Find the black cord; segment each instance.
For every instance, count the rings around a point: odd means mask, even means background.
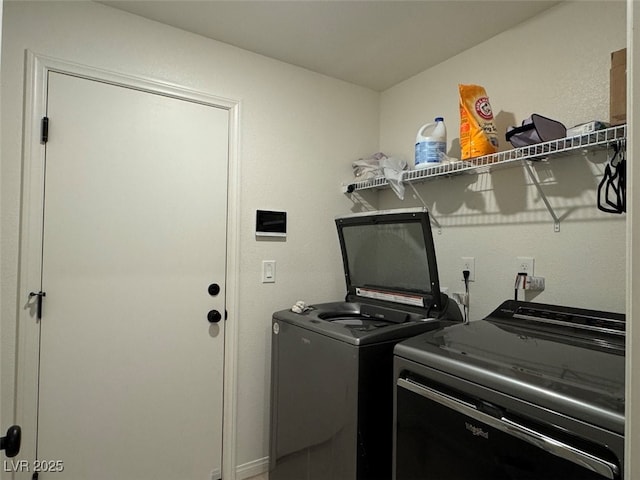
[[[464,314],[464,323],[469,323],[469,284],[470,270],[463,270],[463,275],[465,286],[465,291]]]

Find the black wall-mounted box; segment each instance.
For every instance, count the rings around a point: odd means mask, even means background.
[[[279,237],[286,237],[287,231],[287,216],[286,212],[278,211],[257,210],[256,215],[256,236]]]

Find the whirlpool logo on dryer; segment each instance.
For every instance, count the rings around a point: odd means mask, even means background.
[[[465,422],[465,428],[471,432],[474,436],[478,436],[487,439],[489,438],[489,433],[481,428],[474,425],[468,422]]]

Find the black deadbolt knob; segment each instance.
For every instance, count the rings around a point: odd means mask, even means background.
[[[219,311],[215,310],[212,310],[208,312],[207,318],[210,323],[216,323],[220,321],[222,317]]]
[[[211,296],[215,296],[218,295],[220,291],[220,287],[218,284],[214,283],[208,286],[208,292]]]

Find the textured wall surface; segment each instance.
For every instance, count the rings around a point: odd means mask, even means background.
[[[554,233],[552,218],[524,169],[517,167],[480,174],[456,176],[417,185],[418,191],[443,228],[441,234],[435,235],[441,284],[453,292],[462,290],[460,256],[476,258],[476,281],[471,284],[471,319],[483,318],[503,300],[513,297],[516,256],[535,257],[535,273],[546,278],[546,290],[534,297],[536,301],[623,312],[625,299],[625,217],[603,213],[596,209],[597,189],[609,151],[558,158],[534,166],[546,196],[561,222],[560,233]],[[458,84],[478,84],[485,88],[491,103],[502,151],[512,148],[504,136],[508,126],[517,125],[534,112],[562,122],[568,127],[594,119],[609,119],[609,79],[610,53],[626,46],[626,11],[624,2],[570,2],[555,7],[384,92],[381,101],[381,151],[412,161],[415,135],[419,127],[440,115],[444,116],[448,131],[448,155],[459,158]],[[378,200],[380,207],[421,205],[408,188],[406,199],[401,203],[390,190],[381,193]]]

